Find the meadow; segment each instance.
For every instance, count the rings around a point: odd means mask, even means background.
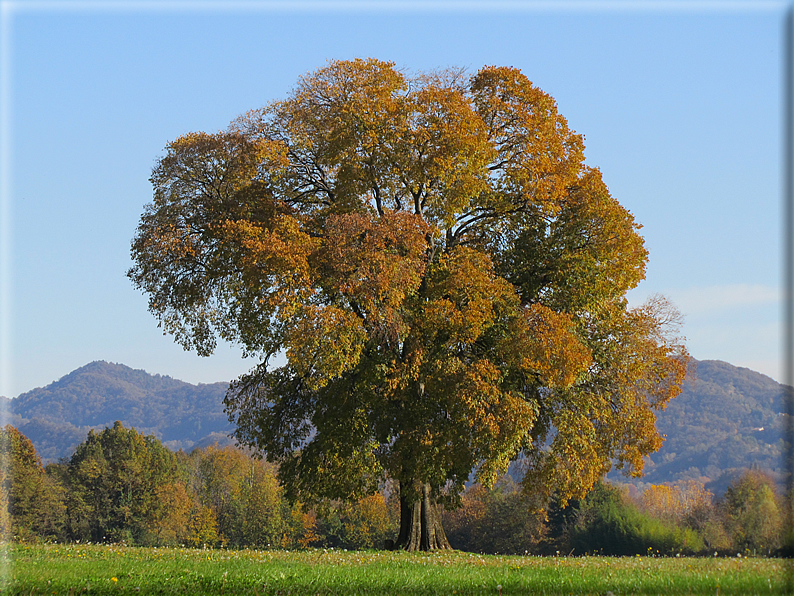
[[[10,544],[2,552],[2,594],[94,594],[289,595],[440,595],[587,594],[610,595],[647,594],[738,594],[786,594],[786,560],[737,557],[569,557],[498,556],[456,552],[418,553],[311,549],[302,551],[150,548],[109,545],[54,544],[44,545]]]

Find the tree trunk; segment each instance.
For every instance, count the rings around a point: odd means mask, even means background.
[[[431,492],[428,484],[422,484],[406,496],[401,486],[400,502],[401,512],[400,532],[395,547],[399,549],[410,551],[424,551],[452,549],[443,530],[441,518],[435,503],[431,498]]]

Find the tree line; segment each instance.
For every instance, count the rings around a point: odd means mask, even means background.
[[[338,502],[319,508],[307,508],[286,498],[274,465],[241,448],[215,446],[173,453],[154,436],[146,436],[118,422],[100,432],[91,431],[69,459],[43,466],[30,440],[9,424],[0,431],[0,528],[4,535],[18,541],[90,542],[174,546],[249,548],[303,548],[307,547],[382,548],[396,537],[400,524],[400,498],[392,484],[385,484],[378,493],[348,503]],[[699,483],[691,481],[678,485],[652,485],[641,493],[601,482],[584,498],[561,507],[556,501],[540,508],[510,476],[501,477],[491,489],[475,483],[464,490],[460,507],[441,513],[449,541],[455,549],[498,554],[602,554],[606,555],[736,553],[774,555],[782,546],[783,502],[772,480],[759,471],[749,471],[735,480],[719,500]]]

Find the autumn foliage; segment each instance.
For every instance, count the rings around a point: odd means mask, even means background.
[[[206,356],[220,339],[237,343],[260,364],[235,382],[225,400],[239,440],[261,451],[277,468],[287,497],[304,502],[365,498],[387,479],[397,481],[404,514],[398,544],[406,549],[447,547],[435,505],[455,506],[471,472],[488,487],[520,453],[526,462],[525,489],[547,496],[581,497],[613,464],[639,474],[644,456],[661,446],[653,412],[677,394],[684,374],[685,349],[675,334],[675,311],[663,298],[631,310],[623,296],[643,279],[647,254],[633,216],[611,197],[598,169],[585,165],[583,137],[571,130],[552,99],[515,68],[485,67],[472,76],[455,69],[408,75],[390,63],[371,59],[334,62],[302,78],[287,98],[241,116],[221,133],[188,133],[169,144],[153,171],[154,201],[146,207],[132,245],[131,280],[149,296],[150,309],[181,345]],[[273,369],[270,358],[283,352],[288,363]]]

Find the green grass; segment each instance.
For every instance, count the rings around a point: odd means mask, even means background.
[[[305,551],[205,550],[88,545],[9,545],[4,553],[5,573],[1,588],[3,594],[126,594],[333,595],[420,595],[609,594],[780,594],[785,593],[784,561],[758,558],[556,557],[527,557],[485,556],[460,552],[423,554],[311,550]]]

